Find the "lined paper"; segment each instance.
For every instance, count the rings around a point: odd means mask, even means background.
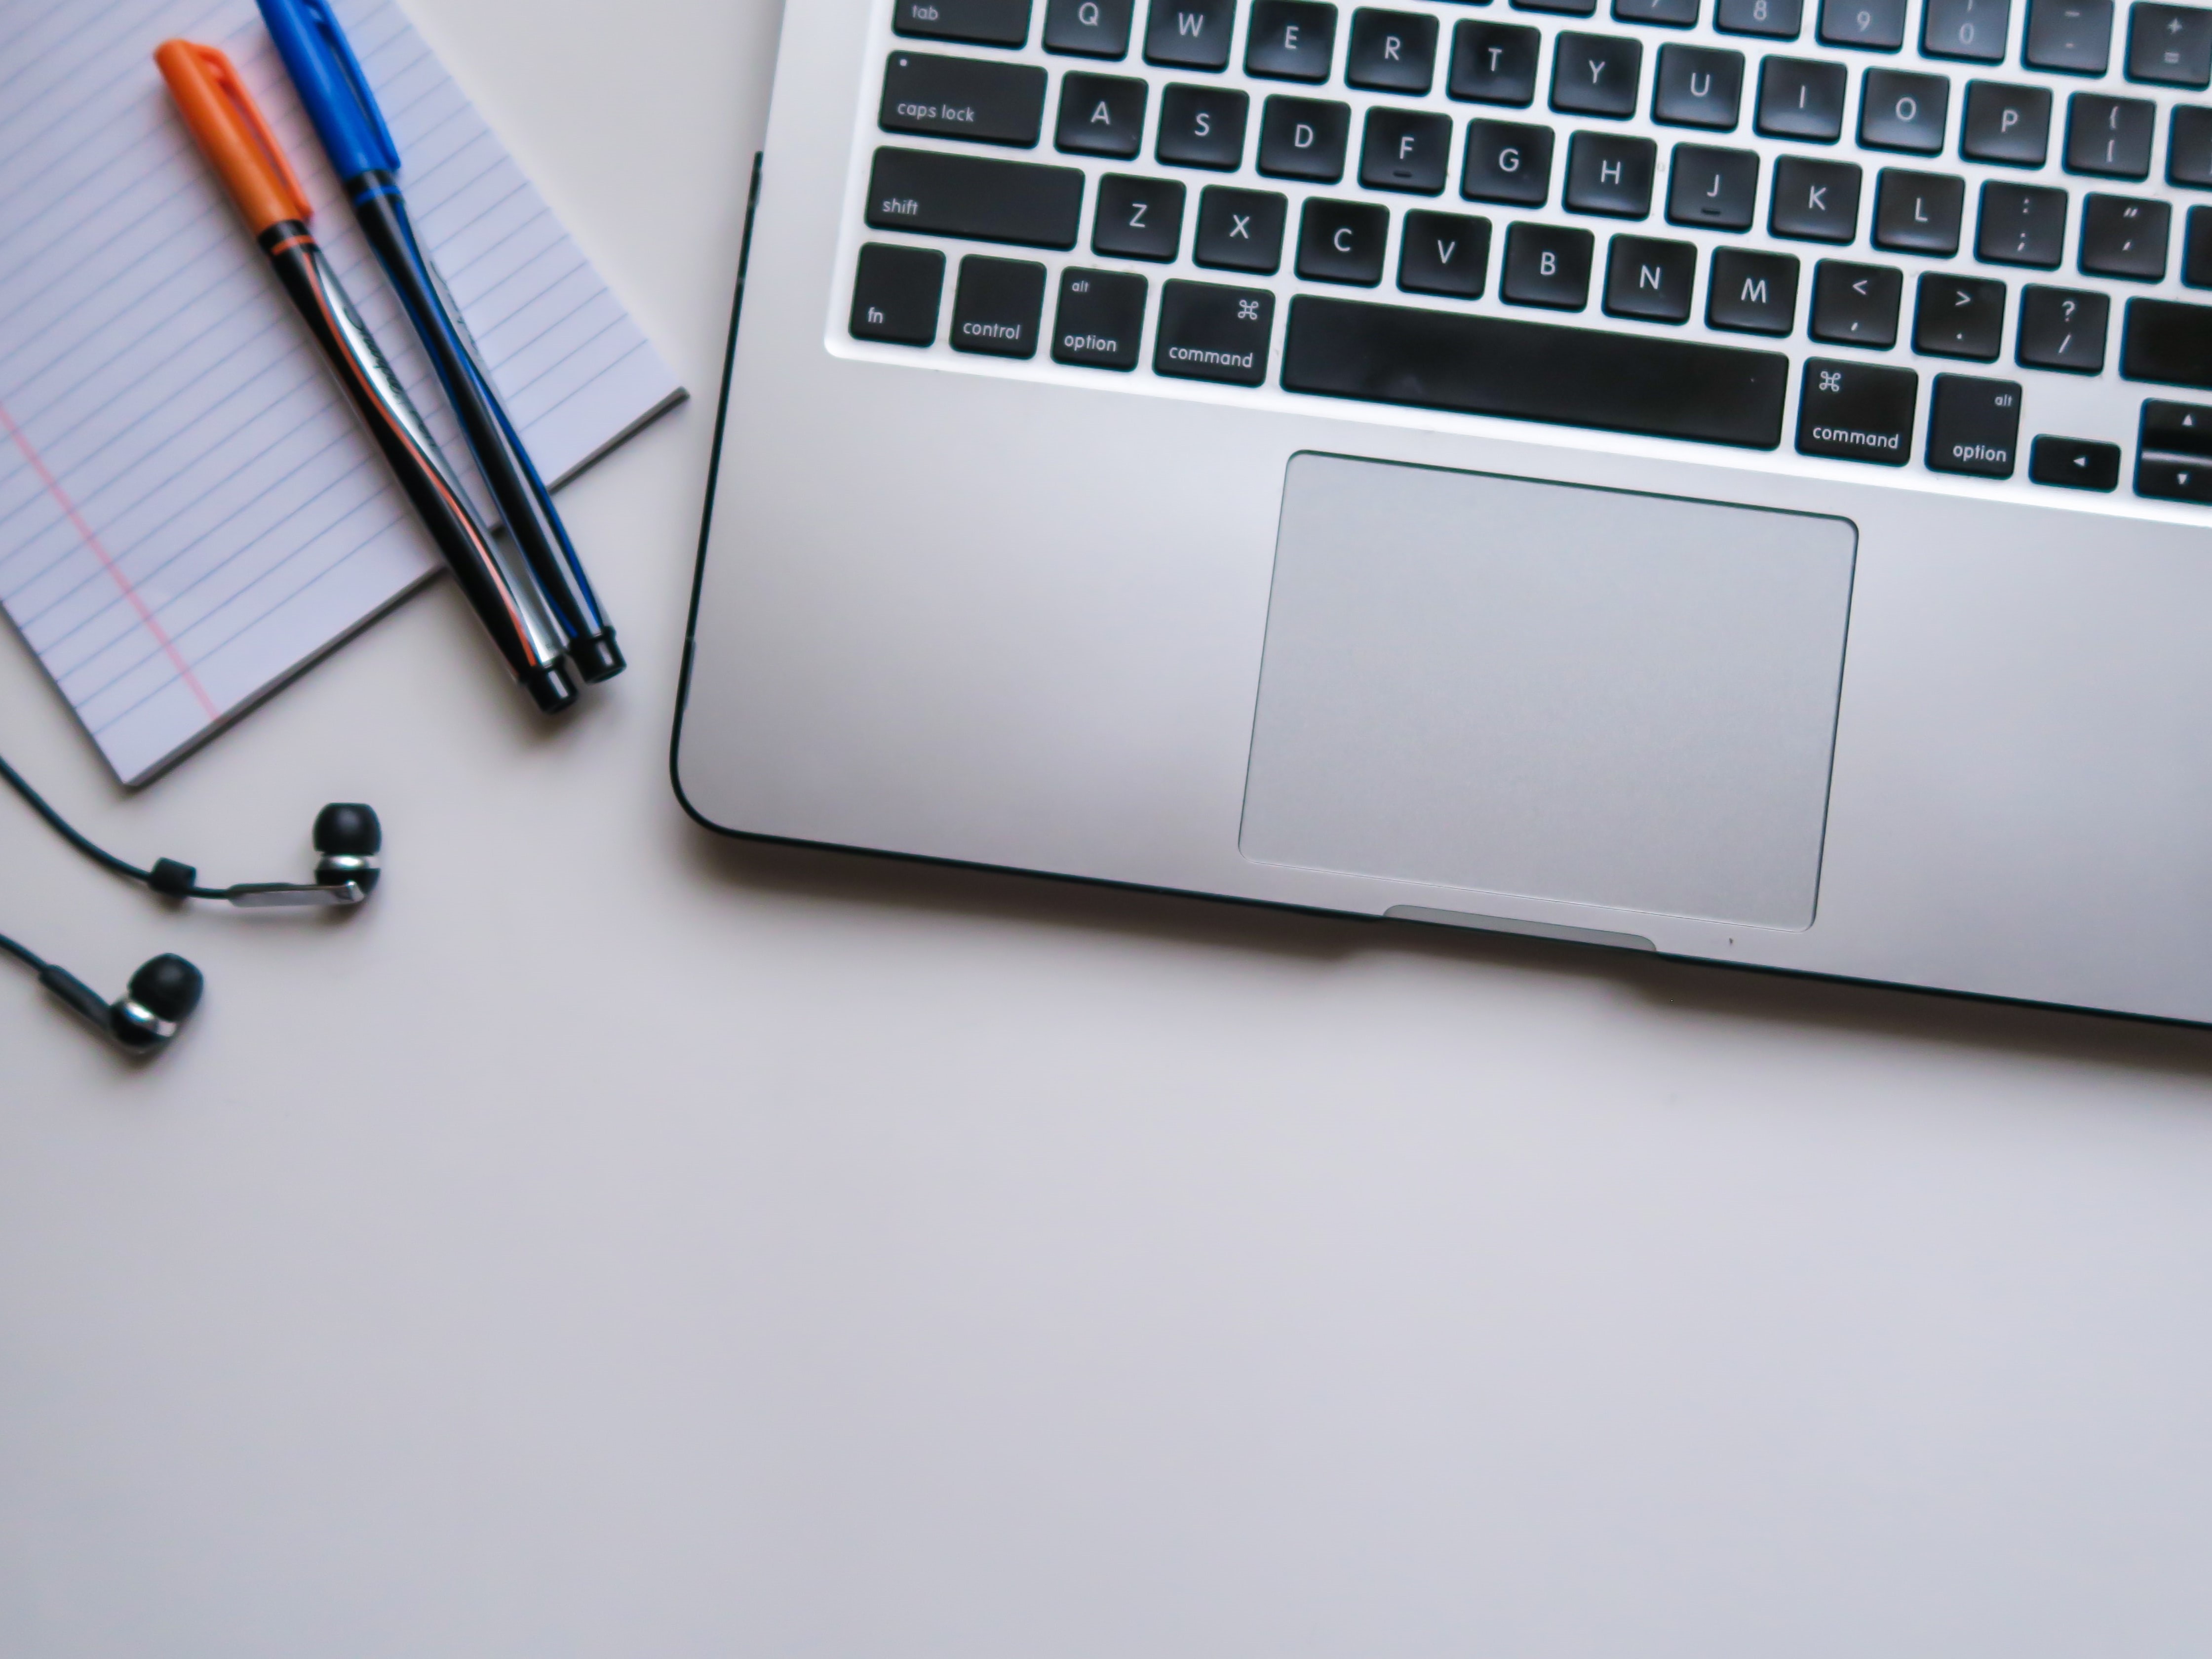
[[[123,781],[143,782],[392,605],[441,568],[434,550],[173,110],[150,54],[173,35],[222,46],[268,112],[316,204],[318,239],[488,520],[496,520],[428,363],[343,202],[252,0],[0,0],[0,601]],[[337,0],[337,8],[400,145],[410,208],[544,475],[564,480],[683,396],[672,373],[392,0]]]

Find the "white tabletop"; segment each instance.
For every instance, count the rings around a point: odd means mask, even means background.
[[[79,861],[0,799],[0,924],[113,994],[142,958],[175,948],[208,971],[205,1011],[169,1055],[136,1069],[84,1038],[26,981],[0,981],[0,1651],[17,1659],[483,1656],[1591,1655],[2145,1654],[2199,1650],[2212,1615],[2212,1035],[708,838],[674,805],[665,754],[749,161],[765,115],[772,0],[410,0],[408,7],[697,395],[565,498],[635,665],[565,726],[526,714],[451,591],[433,589],[138,798],[122,795],[17,641],[0,646],[0,745],[105,840],[233,880],[305,873],[309,821],[327,799],[373,800],[389,827],[386,889],[343,921],[168,913]]]

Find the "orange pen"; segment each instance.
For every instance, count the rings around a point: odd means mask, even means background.
[[[313,208],[282,147],[227,56],[214,47],[173,39],[154,54],[188,130],[218,175],[308,326],[336,376],[516,678],[545,713],[557,712],[575,702],[578,694],[558,634],[535,586],[511,574],[434,440],[341,285],[308,227]]]

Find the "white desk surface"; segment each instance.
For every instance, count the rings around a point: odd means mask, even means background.
[[[2204,1650],[2212,1593],[2212,1034],[709,840],[673,804],[664,758],[749,157],[765,115],[773,0],[410,0],[410,9],[694,389],[697,400],[569,490],[567,509],[622,625],[634,672],[563,727],[524,714],[452,592],[425,594],[140,798],[117,792],[26,651],[0,644],[0,743],[105,840],[237,880],[305,872],[307,827],[326,799],[371,799],[390,829],[386,890],[343,922],[165,913],[81,862],[0,799],[0,923],[109,990],[163,948],[196,957],[212,988],[196,1028],[159,1065],[135,1071],[82,1037],[27,984],[0,983],[0,1651],[15,1659],[489,1656],[1585,1655],[2166,1655]]]

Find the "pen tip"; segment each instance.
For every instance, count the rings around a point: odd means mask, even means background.
[[[574,642],[568,652],[570,661],[586,683],[599,684],[620,675],[626,667],[626,660],[617,643],[612,629]]]
[[[573,705],[580,697],[578,689],[562,665],[556,663],[547,666],[529,671],[521,677],[521,683],[542,714],[550,714],[561,713]]]

